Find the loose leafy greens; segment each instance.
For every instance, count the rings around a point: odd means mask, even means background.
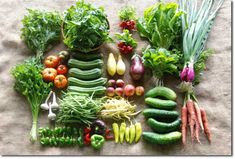
[[[37,140],[37,126],[38,118],[40,107],[40,105],[44,99],[48,94],[50,91],[52,84],[48,83],[50,84],[44,82],[41,73],[42,68],[43,70],[43,65],[41,64],[39,59],[33,57],[33,58],[28,59],[23,63],[19,64],[12,68],[11,73],[14,76],[15,80],[15,84],[14,86],[15,90],[22,94],[22,95],[26,97],[27,101],[29,102],[32,113],[32,128],[30,133],[31,137],[31,141],[33,142]]]
[[[123,7],[122,7],[118,14],[121,20],[127,21],[128,20],[135,20],[136,18],[136,11],[134,7],[130,6],[125,6]]]
[[[147,38],[150,42],[152,46],[153,47],[157,48],[158,47],[162,47],[166,49],[174,48],[176,49],[180,48],[179,45],[180,40],[182,32],[181,23],[181,19],[180,21],[181,16],[183,13],[182,11],[178,11],[178,7],[177,3],[168,3],[164,4],[163,2],[160,2],[148,8],[144,11],[144,17],[137,20],[137,29],[141,37]]]
[[[22,19],[23,27],[21,30],[21,37],[25,42],[30,49],[40,58],[49,46],[51,43],[59,41],[61,37],[61,25],[62,21],[61,17],[59,13],[55,11],[51,12],[41,11],[40,10],[28,9],[28,14],[24,16],[23,21]]]
[[[64,13],[63,31],[64,37],[64,42],[68,47],[69,49],[74,50],[78,50],[82,52],[88,52],[95,48],[99,46],[104,42],[109,39],[109,26],[107,18],[107,16],[104,12],[104,9],[100,7],[101,8],[94,8],[91,4],[87,4],[83,1],[78,1],[75,6],[73,6],[68,9]]]
[[[183,13],[182,11],[178,11],[178,5],[175,3],[166,3],[160,2],[148,8],[144,12],[144,17],[137,20],[137,29],[141,37],[147,38],[151,45],[151,47],[147,47],[143,53],[143,57],[142,58],[145,66],[151,69],[153,73],[157,79],[161,81],[164,74],[171,74],[176,75],[181,64],[180,57],[180,40],[182,32],[181,23],[181,16]]]
[[[154,75],[159,79],[163,79],[162,78],[165,73],[172,74],[177,74],[178,72],[178,66],[180,55],[178,51],[177,50],[169,51],[163,48],[156,48],[158,49],[150,48],[146,48],[146,49],[143,53],[143,61],[144,65],[152,70]],[[172,53],[174,51],[177,53]]]
[[[119,42],[123,42],[127,45],[129,45],[135,48],[136,46],[137,48],[137,43],[133,37],[132,39],[132,34],[130,34],[129,30],[125,29],[124,28],[123,33],[119,33],[115,34],[117,40],[119,40]]]

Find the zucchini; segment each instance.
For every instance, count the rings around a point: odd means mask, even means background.
[[[147,97],[149,98],[145,98],[145,103],[152,107],[159,108],[157,109],[171,110],[175,108],[177,104],[177,103],[171,100],[162,100],[162,99]]]
[[[73,53],[72,56],[73,57],[78,60],[89,61],[97,59],[101,59],[102,58],[102,54],[100,53]]]
[[[177,96],[175,92],[171,89],[166,87],[162,87],[156,86],[156,87],[148,91],[145,95],[146,99],[148,97],[162,97],[169,100],[176,100]]]
[[[68,86],[67,90],[72,92],[76,92],[81,93],[92,95],[94,92],[94,95],[104,95],[106,90],[106,87],[102,86],[93,87],[89,88],[82,87],[72,86]]]
[[[180,132],[176,131],[172,132],[164,134],[160,134],[152,132],[143,132],[142,136],[144,140],[145,140],[151,143],[156,144],[168,144],[176,142],[181,139],[181,135],[182,136]]]
[[[71,68],[78,68],[83,70],[87,70],[97,68],[101,68],[103,65],[103,60],[99,59],[94,60],[90,61],[83,61],[74,59],[70,59],[68,62],[68,66]]]
[[[166,119],[176,119],[179,115],[180,114],[176,111],[173,111],[163,110],[152,108],[148,108],[143,111],[143,115],[147,118],[151,117],[155,118]]]
[[[69,87],[70,86],[77,86],[82,87],[86,87],[90,88],[88,87],[104,86],[106,84],[107,80],[107,78],[100,77],[100,78],[93,80],[88,80],[84,81],[86,80],[81,80],[73,77],[69,77],[68,80]]]
[[[102,76],[102,70],[97,68],[89,70],[81,70],[77,68],[71,68],[68,73],[69,77],[73,77],[84,80],[91,80],[99,78]]]
[[[170,123],[160,122],[152,118],[149,118],[147,122],[148,126],[154,131],[158,133],[166,133],[171,132],[176,130],[180,127],[181,121],[181,119],[179,118],[176,120]]]

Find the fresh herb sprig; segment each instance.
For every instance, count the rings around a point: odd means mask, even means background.
[[[131,6],[126,6],[122,7],[118,13],[119,16],[121,20],[125,21],[130,20],[136,20],[136,16],[137,17],[135,8]]]

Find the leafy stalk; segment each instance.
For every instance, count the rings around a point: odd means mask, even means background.
[[[46,96],[47,96],[50,91],[52,85],[50,82],[49,84],[44,82],[41,73],[42,68],[43,70],[43,66],[38,58],[30,58],[12,68],[11,73],[15,79],[15,84],[14,86],[15,90],[22,94],[24,96],[25,96],[30,106],[32,114],[32,128],[30,134],[32,143],[33,142],[37,140],[37,124],[40,107],[40,105]]]

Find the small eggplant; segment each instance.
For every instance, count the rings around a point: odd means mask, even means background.
[[[141,57],[137,54],[135,53],[132,58],[130,70],[130,74],[133,80],[140,80],[144,74],[144,65],[143,65]]]
[[[93,122],[90,127],[91,127],[91,137],[93,134],[104,135],[105,135],[106,125],[103,121],[99,120],[97,120]]]

